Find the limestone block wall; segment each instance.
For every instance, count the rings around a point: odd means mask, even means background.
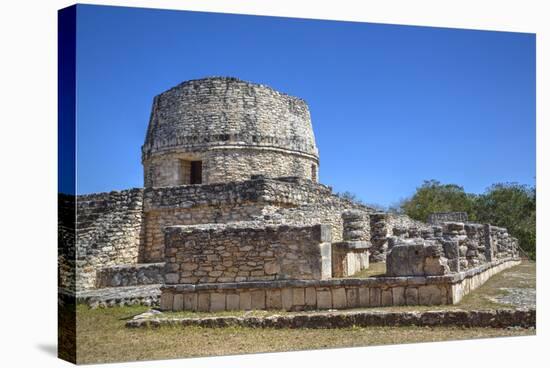
[[[164,230],[167,226],[233,222],[250,220],[256,216],[260,216],[264,205],[261,198],[264,185],[263,180],[250,180],[245,182],[205,185],[180,186],[165,188],[150,188],[145,190],[144,197],[144,214],[145,218],[144,231],[144,239],[140,253],[140,262],[159,262],[164,261]]]
[[[96,279],[97,271],[103,267],[121,264],[135,264],[138,260],[138,254],[142,237],[143,189],[131,189],[129,190],[77,196],[76,253],[77,290],[92,288],[96,287]]]
[[[252,222],[235,224],[215,224],[167,227],[165,245],[165,284],[182,284],[215,283],[286,279],[319,279],[331,277],[330,227],[322,225],[294,227],[290,226],[263,226]]]
[[[187,81],[155,97],[145,143],[142,148],[142,160],[144,167],[145,187],[171,186],[180,184],[173,175],[177,159],[191,159],[204,161],[203,183],[227,182],[234,180],[245,180],[253,174],[264,174],[270,177],[292,175],[317,181],[319,162],[308,106],[303,100],[276,91],[269,87],[226,77],[213,77],[197,80]]]
[[[257,203],[252,202],[248,203],[220,205],[214,206],[193,206],[189,208],[179,208],[147,211],[145,215],[144,233],[145,233],[144,239],[140,253],[140,262],[144,263],[149,262],[160,262],[164,260],[164,229],[169,226],[180,225],[188,225],[218,223],[224,223],[250,220],[256,216],[261,215],[263,207]]]
[[[184,152],[166,152],[159,156],[155,156],[144,162],[144,187],[165,187],[183,184],[185,179],[179,177],[186,175],[182,163],[189,161],[202,161],[202,183],[209,184],[248,180],[253,175],[265,175],[271,177],[296,176],[316,182],[318,178],[319,163],[317,159],[307,155],[268,148],[230,147],[221,146],[214,149],[196,149],[192,153]]]
[[[224,223],[240,221],[257,221],[275,225],[311,225],[322,223],[331,225],[333,240],[342,241],[343,227],[342,212],[351,209],[356,209],[368,216],[369,208],[334,195],[330,187],[295,177],[272,178],[258,177],[244,182],[221,183],[205,185],[180,186],[165,188],[149,188],[145,190],[144,199],[145,226],[143,247],[140,253],[140,262],[161,262],[164,258],[164,228],[173,225],[189,225],[211,223]],[[368,237],[368,230],[363,236]]]
[[[440,276],[414,277],[381,277],[316,280],[284,280],[261,282],[245,282],[220,284],[168,285],[162,288],[160,309],[178,311],[183,310],[213,312],[228,310],[280,310],[295,311],[308,310],[345,309],[363,307],[372,307],[457,304],[468,293],[480,286],[495,274],[520,263],[517,259],[502,259],[485,264],[463,272]]]
[[[370,238],[370,228],[368,227],[368,217],[374,210],[368,207],[333,194],[330,187],[295,178],[277,178],[273,186],[269,186],[267,190],[267,198],[273,201],[273,206],[265,208],[263,220],[275,224],[309,224],[322,223],[331,225],[333,242],[343,241],[344,227],[343,213],[350,210],[357,211],[363,214],[363,219],[367,224],[360,230],[362,238],[366,239]]]

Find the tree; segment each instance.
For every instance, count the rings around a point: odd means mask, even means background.
[[[417,188],[415,193],[411,198],[403,200],[400,205],[402,212],[414,219],[425,222],[430,214],[436,212],[467,212],[470,220],[475,220],[476,216],[473,210],[473,206],[476,196],[465,193],[463,187],[453,184],[443,184],[436,180],[426,180],[421,186]]]
[[[536,188],[514,183],[499,183],[493,185],[486,190],[485,193],[477,197],[475,203],[475,210],[477,218],[479,222],[488,223],[507,228],[509,233],[514,237],[518,238],[520,245],[531,257],[535,258],[536,246]]]

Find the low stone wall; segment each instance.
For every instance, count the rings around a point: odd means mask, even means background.
[[[161,293],[160,288],[161,284],[153,284],[149,285],[112,287],[99,289],[91,289],[77,293],[76,298],[76,302],[86,304],[92,308],[102,308],[120,306],[141,305],[158,307]]]
[[[103,268],[97,271],[96,286],[97,288],[144,285],[162,284],[164,280],[163,275],[164,267],[164,263],[150,263],[146,264],[117,265]]]
[[[450,293],[449,295],[451,304],[456,304],[460,302],[464,296],[468,294],[482,285],[492,276],[506,269],[520,264],[521,260],[514,258],[512,259],[506,259],[490,262],[476,268],[459,273],[456,281],[452,283]]]
[[[514,259],[508,259],[491,262],[471,270],[444,276],[412,277],[375,277],[360,279],[301,280],[286,280],[266,282],[253,282],[206,284],[187,284],[167,285],[162,288],[160,309],[165,310],[217,311],[230,310],[252,310],[281,309],[289,311],[356,308],[361,307],[456,304],[468,293],[481,285],[491,276],[507,268],[517,265],[521,261]]]
[[[318,279],[331,277],[331,237],[330,226],[324,225],[302,226],[266,226],[251,221],[229,224],[214,224],[167,227],[165,241],[165,280],[166,284],[191,283],[242,282],[256,280],[298,279]]]
[[[308,328],[323,329],[382,326],[424,326],[428,327],[445,326],[476,327],[505,328],[511,327],[532,328],[536,327],[536,309],[502,309],[500,310],[464,310],[411,312],[361,311],[300,313],[288,315],[275,315],[266,317],[246,316],[241,317],[229,316],[204,317],[200,318],[167,318],[162,316],[151,318],[137,316],[126,322],[125,326],[129,328],[136,328],[159,327],[163,326],[176,327],[196,326],[210,328],[236,326],[254,328]]]
[[[468,222],[468,216],[466,212],[439,212],[437,213],[433,213],[429,215],[427,219],[427,223],[433,225],[437,225],[444,222],[464,222],[462,223]]]

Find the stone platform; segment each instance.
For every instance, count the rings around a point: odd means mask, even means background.
[[[480,286],[496,273],[519,264],[519,259],[501,259],[465,271],[443,276],[409,277],[375,277],[359,279],[295,280],[206,284],[183,284],[167,285],[162,288],[160,308],[166,311],[178,311],[183,310],[211,312],[230,310],[285,310],[289,311],[339,309],[367,307],[414,305],[433,305],[456,304],[471,291]]]

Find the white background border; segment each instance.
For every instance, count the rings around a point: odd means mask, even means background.
[[[1,344],[0,365],[4,367],[19,366],[69,366],[55,357],[56,335],[56,289],[57,235],[56,231],[57,153],[57,10],[73,3],[58,0],[26,1],[11,0],[1,3],[0,35],[1,39],[0,74],[1,98],[0,149],[1,169],[0,173],[1,261],[0,272]],[[549,150],[548,115],[548,78],[549,23],[544,1],[494,1],[482,0],[443,1],[409,0],[372,3],[364,1],[309,1],[303,0],[207,1],[91,1],[85,3],[148,7],[370,22],[537,33],[537,165],[538,213],[537,282],[538,322],[537,337],[492,339],[330,350],[116,364],[111,367],[208,367],[212,366],[267,367],[289,367],[294,365],[326,367],[375,365],[417,367],[456,367],[475,366],[500,367],[544,366],[549,344],[547,318],[543,312],[548,300],[549,267],[540,267],[547,259],[544,248],[549,244],[545,224],[549,224],[547,171],[543,166]]]

